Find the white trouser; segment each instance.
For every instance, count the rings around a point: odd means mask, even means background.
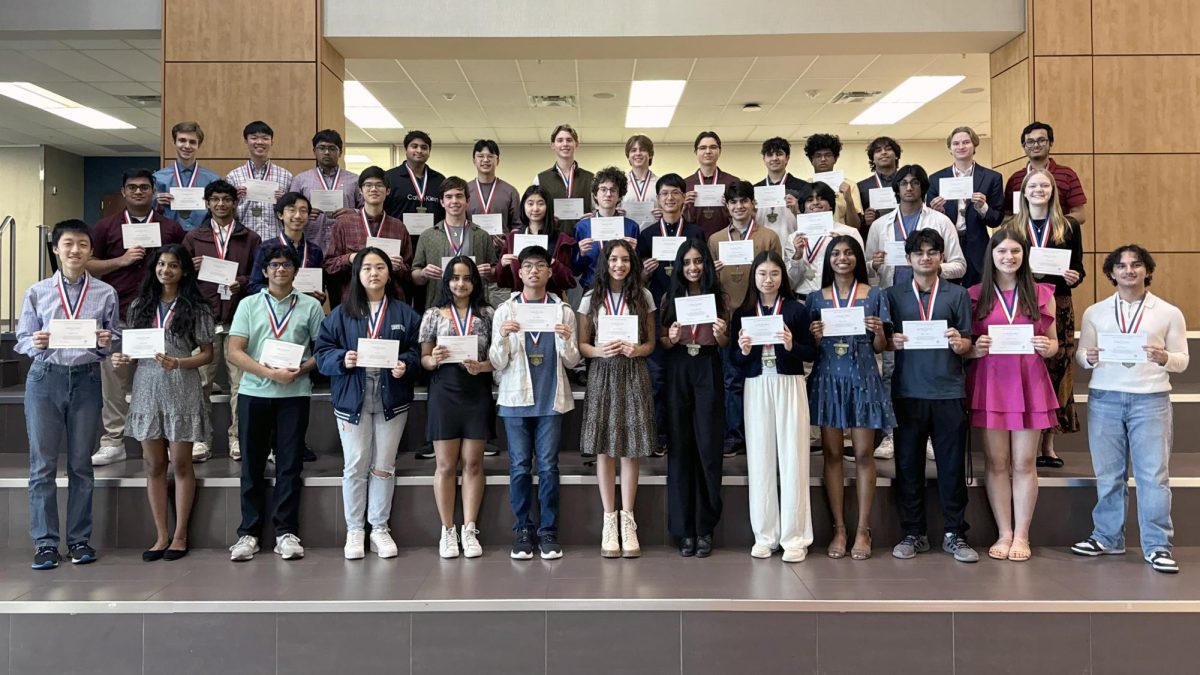
[[[749,489],[749,511],[756,544],[773,548],[780,544],[786,550],[805,550],[813,541],[811,510],[809,500],[809,453],[806,441],[809,413],[804,377],[800,375],[765,375],[746,379],[744,393],[745,431]]]

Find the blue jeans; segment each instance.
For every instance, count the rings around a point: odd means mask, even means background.
[[[1128,467],[1131,462],[1134,474],[1141,543],[1144,556],[1159,550],[1171,551],[1172,525],[1168,465],[1173,433],[1172,408],[1168,393],[1138,394],[1093,389],[1089,392],[1087,424],[1092,461],[1097,480],[1098,501],[1093,511],[1094,530],[1092,536],[1108,549],[1124,545]]]
[[[745,379],[732,365],[726,350],[721,350],[723,367],[726,427],[725,444],[741,443],[745,442],[744,423],[744,411],[743,394]]]
[[[532,458],[535,453],[537,462],[540,523],[537,531],[538,535],[557,532],[557,517],[559,502],[559,484],[558,447],[561,433],[562,415],[554,414],[540,417],[503,417],[508,439],[508,451],[510,458],[510,504],[515,517],[514,531],[533,526],[529,514],[531,503],[532,479]]]
[[[59,452],[65,448],[68,466],[67,546],[88,542],[92,532],[92,511],[93,471],[91,456],[97,446],[101,432],[100,421],[102,405],[100,363],[67,367],[35,361],[29,370],[24,401],[30,452],[30,534],[36,546],[59,546],[60,527],[56,494],[56,477]]]

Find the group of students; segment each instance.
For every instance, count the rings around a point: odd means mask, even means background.
[[[1069,291],[1083,278],[1078,184],[1048,158],[1053,130],[1036,122],[1021,134],[1031,161],[1017,183],[1008,219],[997,173],[974,164],[975,132],[959,127],[946,139],[955,163],[930,177],[920,165],[899,166],[900,144],[883,137],[868,146],[874,175],[859,184],[861,216],[850,183],[803,182],[786,171],[791,145],[777,137],[762,145],[768,176],[756,186],[719,171],[720,136],[703,131],[694,143],[701,168],[691,177],[652,174],[653,143],[636,135],[625,146],[632,170],[583,171],[573,159],[579,135],[564,124],[550,135],[557,161],[521,194],[495,176],[500,148],[490,140],[474,145],[477,179],[443,178],[426,165],[432,141],[419,130],[405,138],[406,163],[387,172],[374,166],[355,176],[340,169],[341,137],[327,129],[312,139],[318,167],[294,178],[268,160],[271,128],[257,121],[244,130],[251,160],[222,179],[205,176],[203,216],[170,208],[203,173],[194,156],[204,135],[194,123],[175,125],[176,164],[159,172],[129,171],[122,180],[128,209],[89,228],[79,220],[59,223],[51,233],[60,271],[27,291],[18,331],[18,350],[34,359],[26,389],[34,569],[57,567],[59,535],[53,476],[59,448],[68,454],[68,549],[73,563],[89,562],[91,466],[123,459],[110,435],[142,442],[157,540],[142,555],[148,561],[186,556],[188,517],[196,493],[192,462],[209,457],[214,363],[228,367],[231,401],[230,452],[242,465],[242,520],[230,559],[248,561],[258,551],[266,517],[266,464],[275,461],[274,550],[287,560],[302,557],[298,516],[313,370],[327,376],[344,457],[345,557],[398,555],[388,529],[396,456],[417,381],[429,380],[426,439],[432,442],[442,558],[482,556],[476,524],[484,487],[482,459],[498,415],[507,435],[515,559],[558,558],[558,456],[563,415],[573,408],[572,378],[586,387],[579,450],[595,458],[603,515],[600,551],[605,558],[640,555],[634,511],[641,458],[667,451],[669,530],[683,556],[708,556],[720,516],[723,458],[742,447],[746,454],[754,557],[803,561],[813,540],[809,484],[809,428],[820,428],[826,492],[835,525],[828,556],[869,559],[877,434],[893,447],[902,538],[891,553],[905,559],[930,549],[924,507],[925,458],[935,460],[944,525],[942,548],[962,563],[979,560],[967,541],[965,456],[970,426],[984,428],[987,493],[1000,535],[987,554],[995,559],[1028,560],[1039,464],[1054,466],[1053,431],[1072,431],[1071,367],[1092,368],[1089,429],[1099,493],[1093,533],[1071,549],[1084,556],[1123,552],[1125,460],[1133,456],[1144,556],[1156,571],[1173,572],[1167,463],[1171,437],[1168,373],[1187,367],[1186,331],[1180,311],[1147,291],[1155,264],[1149,252],[1133,244],[1110,253],[1102,268],[1119,292],[1086,311],[1077,352]],[[852,546],[845,520],[842,449],[846,433],[855,451],[858,516]],[[136,360],[121,350],[124,330],[162,329],[164,350]],[[92,344],[51,345],[56,320],[95,320]],[[817,172],[831,172],[841,147],[835,136],[815,135],[804,147]],[[1139,358],[1113,363],[1101,354],[1113,333],[1142,334]],[[936,177],[972,177],[972,199],[946,200],[937,194]],[[125,246],[125,227],[158,222],[159,246]],[[1068,251],[1065,272],[1033,274],[1032,262],[1051,247]],[[756,187],[784,186],[784,205],[759,206]],[[176,530],[168,532],[167,459],[175,475]],[[455,524],[456,474],[461,465],[464,523]],[[220,261],[236,263],[237,273],[222,284],[212,278]],[[539,523],[531,519],[533,470],[537,469]],[[696,188],[721,184],[717,207]],[[342,209],[316,209],[340,189]],[[99,435],[102,401],[105,436],[95,457],[88,457]],[[864,319],[847,330],[844,316],[856,307]],[[278,179],[272,204],[258,182]],[[1033,335],[1014,349],[1013,326]]]

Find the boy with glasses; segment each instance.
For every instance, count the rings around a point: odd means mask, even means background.
[[[1007,182],[1005,188],[1005,213],[1014,213],[1014,195],[1019,194],[1025,177],[1031,168],[1044,169],[1050,172],[1054,178],[1058,189],[1060,203],[1066,215],[1073,218],[1082,226],[1087,220],[1087,199],[1078,176],[1075,171],[1064,165],[1057,164],[1050,156],[1054,140],[1054,132],[1049,124],[1035,121],[1024,128],[1021,134],[1020,141],[1028,159],[1027,166],[1014,172]]]

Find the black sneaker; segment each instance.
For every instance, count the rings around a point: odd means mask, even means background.
[[[1155,571],[1170,574],[1174,574],[1179,572],[1179,568],[1178,564],[1173,558],[1170,552],[1166,550],[1157,550],[1146,557],[1146,561],[1150,564]]]
[[[69,547],[69,555],[73,564],[87,564],[97,561],[97,556],[96,551],[86,543],[79,543]]]
[[[548,532],[540,535],[539,549],[541,558],[547,560],[562,558],[562,548],[557,539],[557,534],[553,532]]]
[[[653,450],[652,449],[651,455],[654,457],[664,457],[667,453],[667,446],[665,442],[659,442]]]
[[[510,558],[520,560],[527,560],[533,558],[533,533],[531,528],[522,528],[517,530],[510,554]]]
[[[490,443],[486,443],[483,455],[489,457],[497,456],[500,452],[499,448],[494,443],[488,442]]]
[[[32,566],[33,570],[47,570],[56,568],[61,563],[61,557],[56,547],[50,546],[44,546],[37,548]]]
[[[713,545],[711,533],[705,535],[701,535],[697,538],[696,551],[696,556],[702,558],[710,556],[712,552]]]
[[[302,453],[302,462],[312,462],[317,460],[317,454],[313,451],[305,443]]]
[[[431,459],[437,457],[432,443],[427,443],[416,451],[416,457],[419,459]]]

